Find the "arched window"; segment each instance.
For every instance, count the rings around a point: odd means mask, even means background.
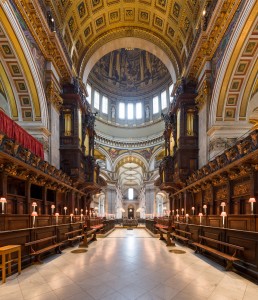
[[[98,110],[99,110],[99,100],[100,96],[99,92],[95,91],[94,96],[94,108]]]
[[[142,117],[142,104],[143,103],[139,102],[137,103],[136,104],[136,119],[141,119]]]
[[[153,114],[157,114],[159,111],[159,100],[158,96],[155,96],[153,99]]]
[[[127,119],[129,120],[133,120],[134,118],[134,113],[133,109],[134,111],[134,107],[133,103],[128,103],[127,108]]]
[[[108,98],[105,96],[103,96],[102,99],[102,113],[107,114],[108,112]]]
[[[161,94],[161,108],[162,110],[166,108],[167,108],[167,93],[165,89]]]
[[[121,119],[125,119],[125,103],[121,102],[119,104],[119,118]]]
[[[129,200],[133,200],[134,196],[134,192],[133,188],[129,188],[128,191],[128,198]]]

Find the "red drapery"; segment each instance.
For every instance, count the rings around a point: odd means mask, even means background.
[[[24,147],[28,149],[33,153],[38,156],[44,159],[44,154],[43,145],[36,139],[32,136],[15,122],[7,116],[4,112],[0,110],[0,132],[2,132],[8,136],[9,138],[13,139]]]

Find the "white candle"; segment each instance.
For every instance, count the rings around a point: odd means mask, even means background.
[[[227,213],[226,212],[222,212],[221,214],[222,218],[222,223],[224,229],[225,222],[225,218],[227,215]]]
[[[186,223],[188,223],[189,214],[184,215],[186,216]]]
[[[77,214],[78,209],[76,207],[75,210],[75,214]]]
[[[176,215],[177,220],[178,222],[179,214]]]
[[[83,214],[81,214],[81,223],[83,219]]]
[[[37,212],[33,211],[35,212],[32,212],[31,216],[33,217],[33,224],[32,224],[34,228],[35,224],[35,220],[36,216],[38,216]]]
[[[174,217],[174,210],[172,210],[172,214]]]
[[[0,202],[2,203],[2,214],[4,214],[5,208],[5,203],[7,203],[7,202],[6,198],[0,198]]]
[[[37,203],[35,202],[32,203],[33,210],[35,213],[35,208],[37,205]]]
[[[182,212],[182,216],[184,213],[184,208],[182,208],[181,210]]]
[[[58,219],[59,213],[55,213],[56,219],[56,224],[58,224]]]
[[[203,205],[204,212],[205,216],[207,212],[207,205]]]
[[[70,219],[72,224],[73,218],[73,214],[70,214]]]
[[[65,214],[66,216],[67,207],[64,207]]]
[[[51,211],[53,215],[54,213],[55,205],[51,205]]]
[[[192,212],[194,216],[195,207],[192,207]]]
[[[202,218],[203,214],[201,213],[199,213],[200,221],[200,226],[202,222]]]

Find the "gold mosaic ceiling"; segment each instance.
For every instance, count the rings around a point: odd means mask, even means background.
[[[164,49],[166,53],[171,59],[177,67],[176,74],[180,74],[192,45],[194,36],[200,19],[200,13],[204,6],[206,1],[202,0],[106,0],[45,0],[45,4],[49,6],[55,18],[57,25],[64,37],[65,42],[70,53],[74,64],[78,73],[83,72],[80,67],[85,65],[85,62],[96,49],[108,42],[119,37],[131,36],[144,38]]]

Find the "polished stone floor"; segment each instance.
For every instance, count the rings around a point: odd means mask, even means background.
[[[249,300],[258,299],[258,286],[233,272],[227,272],[220,266],[201,256],[196,254],[190,249],[177,245],[176,249],[185,251],[184,255],[171,253],[162,241],[152,237],[143,229],[128,230],[124,229],[116,229],[107,237],[91,244],[87,252],[76,254],[70,252],[75,248],[66,248],[61,255],[52,255],[44,260],[44,264],[31,266],[23,270],[20,276],[14,275],[7,278],[7,284],[0,284],[0,300],[18,300],[22,299],[45,300],[61,299],[84,300],[104,299],[109,300],[148,300],[173,299],[178,300],[187,299],[191,300],[214,299],[220,300],[229,299],[240,299]]]

